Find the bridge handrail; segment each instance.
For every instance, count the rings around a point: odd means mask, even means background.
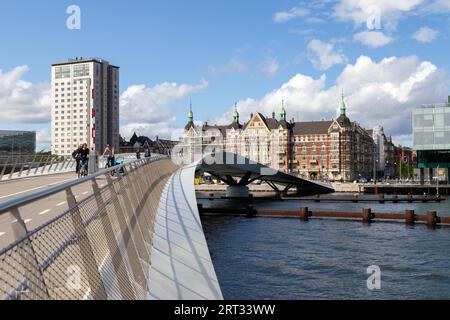
[[[61,299],[67,300],[78,299],[122,299],[127,300],[146,299],[149,291],[149,267],[152,263],[150,249],[153,242],[156,212],[161,194],[169,178],[178,167],[166,156],[155,157],[129,161],[111,168],[104,169],[87,177],[64,183],[39,192],[0,203],[0,217],[8,217],[7,213],[17,220],[10,225],[13,233],[12,243],[0,250],[0,299],[18,299],[22,300]],[[65,193],[67,207],[62,209],[55,217],[29,229],[24,216],[26,207],[34,212],[39,205],[37,201],[42,201],[61,193]],[[75,197],[73,188],[91,182],[91,194],[79,200]],[[99,186],[98,178],[106,178],[106,184]],[[79,280],[72,283],[73,274],[78,274]]]
[[[98,177],[119,170],[123,167],[137,164],[141,164],[153,162],[166,158],[166,156],[157,156],[155,157],[137,160],[130,162],[124,163],[107,169],[103,169],[95,173],[83,178],[71,180],[71,181],[33,193],[32,194],[19,197],[6,201],[0,203],[0,216],[9,210],[13,208],[23,206],[30,203],[55,194],[63,191],[69,188],[85,183]]]

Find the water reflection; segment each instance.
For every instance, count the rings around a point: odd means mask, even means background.
[[[226,299],[450,299],[450,231],[447,227],[429,231],[424,225],[408,226],[401,223],[376,223],[368,226],[358,222],[329,221],[315,220],[304,223],[292,218],[274,218],[260,217],[252,219],[226,216],[205,216],[202,220],[213,260],[224,295]],[[436,209],[440,215],[449,215],[449,201],[440,204],[434,203],[369,204],[376,212],[401,212],[407,209],[415,209],[417,214]],[[364,203],[309,203],[305,204],[313,210],[358,211],[369,205]],[[369,265],[379,265],[382,272],[382,288],[378,291],[367,290],[366,281],[368,277],[366,270]],[[268,209],[297,209],[306,203],[299,201],[257,203],[254,207]],[[212,203],[208,201],[202,201],[205,206]]]

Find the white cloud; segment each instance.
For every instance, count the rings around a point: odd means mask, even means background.
[[[325,43],[317,39],[314,39],[309,42],[308,47],[308,58],[313,64],[316,69],[322,70],[326,70],[330,68],[336,64],[342,64],[346,62],[346,57],[341,53],[334,50],[334,45],[330,43]]]
[[[51,138],[50,127],[50,123],[49,122],[48,127],[49,128],[44,128],[36,131],[36,147],[37,151],[42,151],[40,150],[49,151],[51,150]]]
[[[270,57],[272,58],[268,58],[266,61],[265,60],[261,66],[262,71],[268,76],[271,77],[275,76],[278,72],[280,68],[280,66],[277,60],[278,59],[274,57]]]
[[[374,48],[376,48],[384,46],[393,42],[395,40],[394,39],[390,37],[385,35],[384,33],[377,31],[364,31],[354,35],[354,39],[369,47]]]
[[[161,137],[170,137],[175,127],[176,118],[173,115],[174,111],[171,105],[171,103],[184,97],[207,88],[209,83],[205,80],[201,80],[198,84],[161,83],[153,87],[148,87],[145,85],[134,85],[127,88],[121,96],[120,105],[120,114],[121,120],[127,122],[121,128],[120,133],[129,140],[134,132],[151,137],[158,135]]]
[[[191,84],[163,83],[159,84],[153,87],[148,87],[145,85],[133,85],[127,88],[122,94],[120,98],[120,114],[121,120],[133,122],[146,123],[157,123],[165,120],[171,117],[173,111],[170,106],[170,102],[177,100],[195,92],[203,90],[209,86],[207,80],[201,80],[198,84],[190,85]]]
[[[171,137],[173,130],[174,130],[175,118],[171,118],[166,121],[162,121],[157,123],[149,123],[137,122],[129,123],[120,127],[120,134],[129,141],[135,131],[138,136],[145,136],[149,137],[153,139],[157,135],[162,138],[166,138]]]
[[[270,116],[274,111],[278,114],[282,99],[285,101],[289,119],[295,117],[297,121],[302,120],[311,120],[330,119],[337,116],[341,90],[345,90],[349,116],[352,121],[357,121],[367,128],[382,124],[387,134],[401,138],[402,144],[411,133],[411,113],[412,109],[426,103],[445,101],[447,92],[447,81],[444,72],[428,61],[419,61],[416,56],[400,57],[389,57],[377,62],[366,56],[360,56],[355,63],[347,65],[331,87],[326,87],[326,76],[324,75],[317,79],[301,74],[296,75],[279,88],[268,93],[259,100],[250,98],[243,100],[238,103],[242,121],[246,121],[249,117],[250,113],[258,111]],[[215,122],[222,123],[230,123],[233,107],[228,112]]]
[[[208,70],[210,74],[214,76],[218,76],[224,74],[237,74],[245,72],[248,68],[248,65],[236,58],[231,58],[225,65],[217,67],[212,65],[208,66]]]
[[[46,83],[41,83],[35,84],[23,80],[23,75],[29,71],[28,66],[19,66],[10,71],[3,73],[0,69],[0,122],[5,123],[17,122],[28,123],[44,123],[50,121],[51,113],[51,101],[50,84]]]
[[[298,7],[294,7],[288,11],[281,11],[274,14],[273,20],[278,23],[284,23],[299,17],[304,17],[308,15],[309,15],[310,11],[307,9]]]
[[[46,128],[45,128],[37,131],[36,136],[36,140],[37,144],[50,144],[51,142],[51,136],[50,129]]]
[[[438,35],[438,31],[435,30],[428,27],[422,27],[413,34],[413,38],[419,42],[428,43],[436,39],[437,35]]]
[[[375,1],[371,0],[340,0],[338,4],[334,6],[332,15],[336,18],[342,21],[347,22],[351,21],[357,26],[359,27],[367,24],[368,19],[379,13],[383,28],[390,30],[395,30],[399,20],[407,13],[412,11],[425,2],[424,0],[379,0]]]

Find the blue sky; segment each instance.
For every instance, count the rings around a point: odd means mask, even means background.
[[[335,1],[199,1],[101,1],[58,1],[52,0],[20,1],[2,2],[0,13],[0,35],[3,43],[0,52],[0,128],[32,129],[40,131],[39,146],[48,147],[49,121],[45,116],[35,120],[9,116],[10,109],[27,110],[26,104],[33,104],[32,94],[38,95],[50,81],[50,64],[54,62],[76,57],[101,57],[121,67],[121,90],[124,95],[122,124],[125,137],[134,129],[143,134],[169,136],[174,129],[184,126],[189,102],[192,97],[196,120],[217,122],[229,120],[229,111],[237,100],[244,121],[249,113],[260,110],[267,114],[277,110],[282,98],[286,100],[288,116],[301,120],[329,118],[334,116],[339,102],[339,93],[344,86],[350,117],[368,127],[380,124],[401,143],[407,144],[410,139],[410,121],[408,117],[411,108],[426,102],[443,102],[449,92],[448,76],[450,69],[449,58],[450,0],[372,1],[345,0]],[[66,29],[67,7],[73,3],[81,8],[81,30]],[[366,21],[370,15],[366,9],[373,5],[380,9],[381,28],[369,29]],[[384,117],[399,110],[402,117],[385,121]],[[28,97],[15,99],[16,86],[26,93]],[[141,111],[147,116],[141,117],[130,113]],[[14,72],[19,66],[28,66],[26,70]],[[363,72],[378,74],[373,79]],[[44,97],[38,106],[47,106]],[[382,59],[396,57],[393,61]]]

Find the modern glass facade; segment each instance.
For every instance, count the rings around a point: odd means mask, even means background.
[[[36,132],[26,131],[8,131],[0,130],[0,155],[25,154],[34,154],[36,149]]]
[[[450,168],[450,96],[449,102],[444,104],[430,105],[423,106],[413,111],[413,130],[414,148],[417,152],[418,168],[423,169]]]
[[[418,151],[427,150],[450,150],[450,104],[442,104],[440,105],[432,105],[423,107],[413,111],[413,125],[414,145],[414,149]]]

